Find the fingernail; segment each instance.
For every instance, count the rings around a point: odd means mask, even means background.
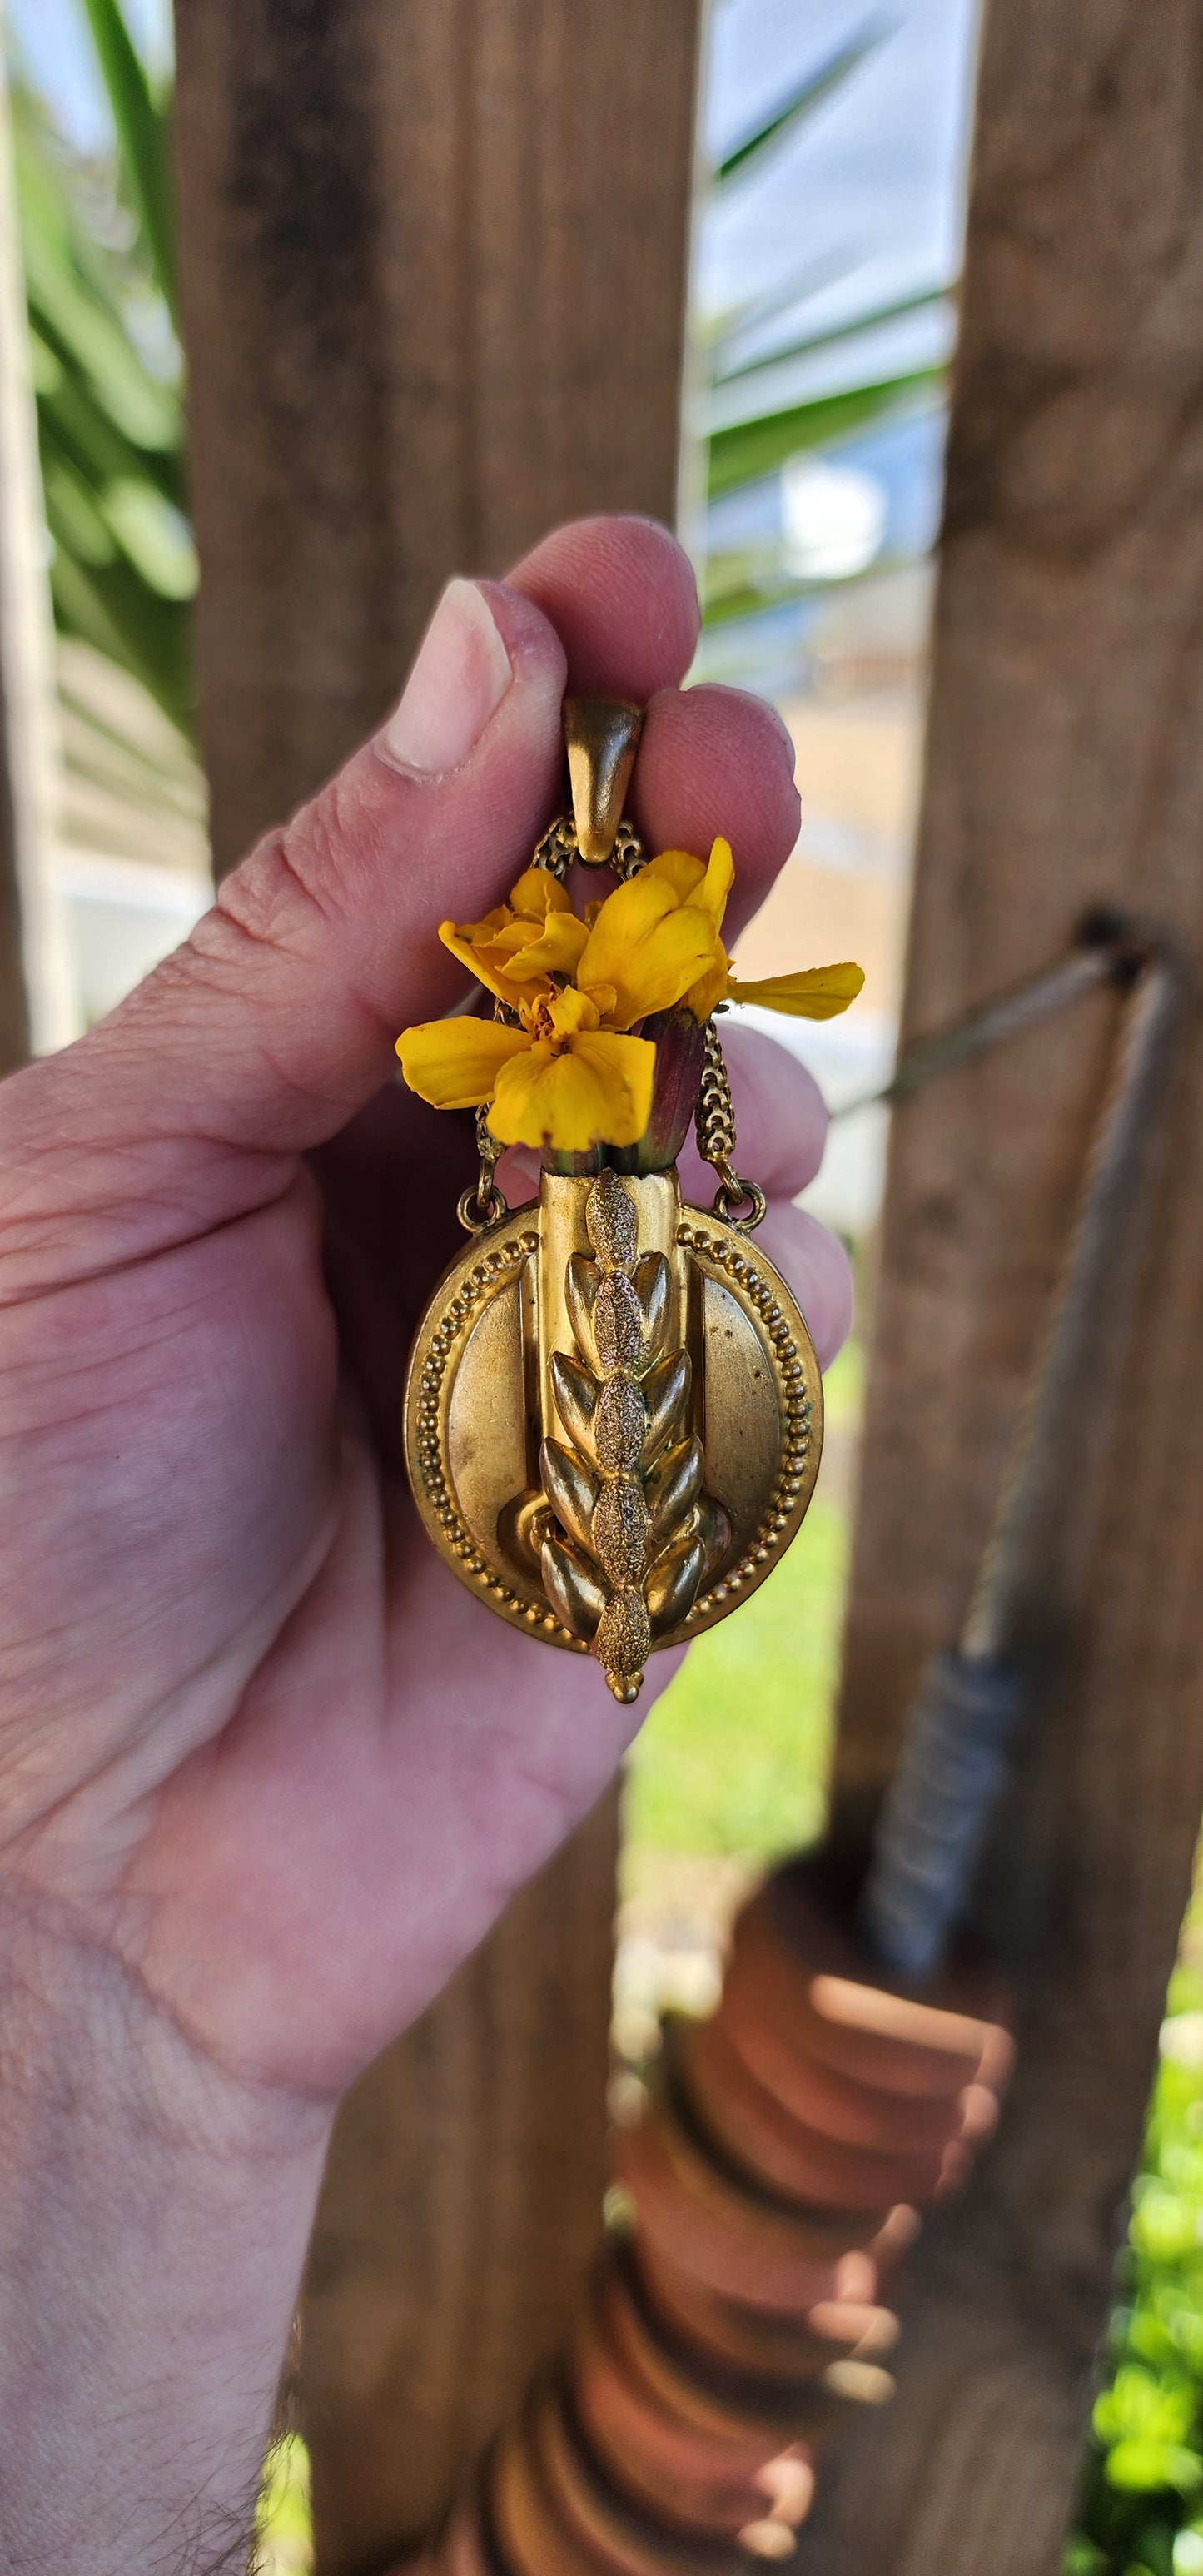
[[[382,745],[396,764],[425,775],[436,775],[460,766],[470,755],[512,681],[512,665],[483,593],[474,583],[457,577],[446,586],[430,621],[398,707],[383,731]]]

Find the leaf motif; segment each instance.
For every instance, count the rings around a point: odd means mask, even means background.
[[[670,1630],[686,1617],[694,1602],[704,1570],[705,1550],[702,1538],[695,1532],[687,1532],[660,1556],[648,1578],[645,1589],[647,1605],[653,1628],[660,1632]]]
[[[598,1496],[598,1481],[581,1459],[558,1441],[544,1440],[541,1451],[541,1476],[543,1491],[564,1530],[588,1555],[592,1548],[592,1519]]]
[[[570,1633],[591,1644],[615,1696],[626,1705],[637,1696],[654,1631],[669,1632],[686,1621],[713,1553],[730,1545],[727,1516],[703,1494],[704,1448],[688,1426],[693,1367],[684,1348],[664,1352],[676,1309],[672,1268],[662,1252],[638,1256],[638,1217],[632,1189],[610,1167],[599,1174],[586,1199],[585,1222],[595,1258],[574,1253],[565,1270],[565,1297],[579,1360],[560,1350],[550,1355],[551,1384],[564,1439],[545,1438],[541,1452],[542,1490],[559,1526],[544,1536],[541,1562],[547,1599]]]
[[[633,1273],[633,1285],[640,1304],[644,1323],[644,1353],[648,1361],[654,1361],[661,1355],[671,1312],[671,1282],[668,1262],[663,1254],[652,1252],[641,1257]]]
[[[646,1488],[653,1537],[659,1537],[671,1531],[690,1511],[701,1489],[704,1461],[701,1442],[691,1436],[666,1452],[647,1479]]]
[[[598,1397],[598,1389],[593,1377],[562,1352],[554,1352],[551,1359],[550,1372],[556,1406],[570,1441],[592,1465],[598,1464],[594,1430],[594,1418]]]
[[[732,1541],[732,1530],[729,1518],[723,1506],[715,1498],[704,1494],[697,1504],[697,1526],[705,1548],[705,1571],[708,1577],[714,1573],[730,1549]]]
[[[690,1391],[692,1376],[691,1362],[687,1351],[679,1350],[659,1362],[648,1374],[643,1383],[643,1394],[648,1416],[648,1426],[643,1445],[642,1461],[645,1469],[653,1462],[683,1417]]]
[[[596,1377],[602,1374],[593,1322],[594,1305],[601,1278],[596,1262],[587,1256],[574,1252],[567,1263],[565,1286],[569,1317],[577,1343],[587,1366]]]
[[[527,1584],[535,1582],[540,1578],[542,1545],[545,1538],[552,1533],[551,1516],[542,1487],[516,1496],[504,1505],[497,1519],[497,1538],[502,1551]]]
[[[569,1632],[586,1642],[592,1642],[607,1607],[607,1590],[597,1573],[568,1543],[551,1535],[544,1542],[541,1561],[543,1584],[549,1602]]]

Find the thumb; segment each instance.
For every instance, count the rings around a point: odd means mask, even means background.
[[[503,584],[456,579],[443,591],[398,706],[386,725],[288,825],[270,832],[225,884],[189,940],[83,1041],[10,1085],[56,1078],[58,1130],[111,1149],[128,1139],[203,1137],[206,1144],[296,1154],[335,1134],[395,1073],[394,1040],[404,1024],[444,1011],[462,988],[463,972],[436,939],[441,919],[479,917],[528,860],[551,809],[562,760],[560,710],[566,673],[560,638],[535,603]]]

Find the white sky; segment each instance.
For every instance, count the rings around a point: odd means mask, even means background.
[[[955,278],[960,266],[977,0],[717,0],[712,17],[703,137],[715,160],[803,77],[869,26],[882,30],[876,49],[788,143],[742,185],[736,182],[702,220],[693,292],[702,313],[723,311],[816,270],[830,281],[814,288],[790,324],[783,316],[766,335],[776,345]],[[945,355],[946,339],[929,320],[892,326],[890,344],[881,348],[884,374]],[[807,370],[796,391],[819,391],[859,375],[864,351],[850,348]],[[759,390],[792,397],[792,382]]]

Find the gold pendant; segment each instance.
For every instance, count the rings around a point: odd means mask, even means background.
[[[471,1591],[511,1624],[563,1649],[595,1654],[617,1699],[636,1699],[649,1652],[686,1642],[725,1616],[762,1583],[796,1533],[813,1491],[822,1440],[822,1385],[802,1314],[779,1275],[736,1224],[682,1203],[675,1170],[636,1179],[607,1169],[592,1178],[543,1173],[539,1203],[491,1223],[445,1273],[423,1317],[412,1354],[406,1399],[406,1457],[417,1504],[436,1549]]]
[[[543,1170],[539,1203],[510,1214],[493,1178],[500,1149],[479,1112],[480,1179],[459,1205],[474,1240],[437,1285],[414,1340],[405,1401],[406,1457],[417,1505],[436,1549],[470,1590],[509,1623],[565,1650],[595,1655],[619,1701],[636,1699],[650,1652],[683,1643],[723,1618],[762,1583],[796,1533],[815,1485],[822,1438],[822,1380],[804,1320],[783,1280],[750,1239],[766,1208],[763,1192],[733,1171],[734,1117],[721,1050],[712,1021],[690,1039],[699,1146],[720,1180],[713,1212],[682,1205],[675,1166],[635,1173],[631,1154],[599,1148],[586,1171]],[[564,718],[574,815],[550,826],[533,861],[562,880],[573,860],[634,876],[645,854],[621,812],[643,718],[638,708],[606,701],[567,701]]]

